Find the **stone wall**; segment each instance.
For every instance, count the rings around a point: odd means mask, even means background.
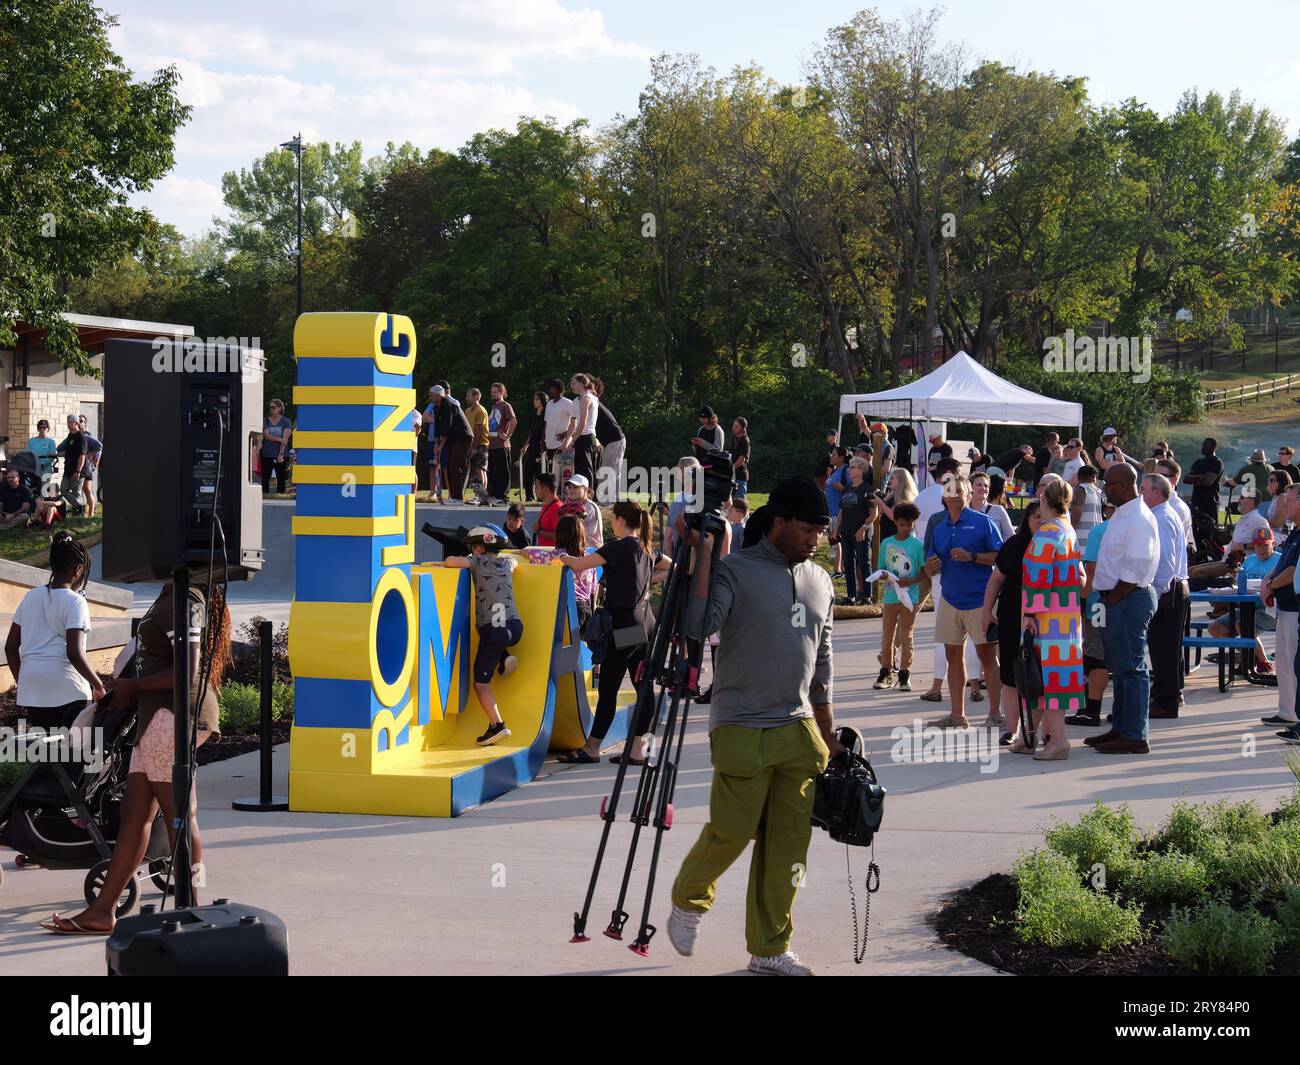
[[[10,455],[25,447],[27,440],[36,434],[36,423],[43,418],[49,421],[51,437],[60,442],[66,434],[66,416],[71,413],[81,413],[83,403],[104,403],[103,391],[74,390],[49,386],[40,386],[27,389],[10,387],[7,391],[8,426],[7,431],[10,441],[7,450]]]

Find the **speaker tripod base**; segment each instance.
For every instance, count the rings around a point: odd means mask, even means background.
[[[279,795],[274,795],[268,801],[264,801],[259,797],[252,797],[232,801],[232,809],[247,812],[260,812],[287,811],[289,807],[289,801],[287,796]]]

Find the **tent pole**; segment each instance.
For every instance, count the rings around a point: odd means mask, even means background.
[[[983,445],[981,451],[982,455],[987,455],[988,433],[988,422],[984,423]]]

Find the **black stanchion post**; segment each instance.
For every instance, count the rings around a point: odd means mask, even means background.
[[[272,778],[273,774],[272,757],[273,752],[272,721],[274,673],[273,646],[273,626],[271,621],[263,620],[259,626],[260,694],[260,751],[259,794],[257,798],[240,799],[232,802],[232,809],[263,812],[289,809],[287,796],[273,796],[272,791]]]
[[[190,646],[189,573],[183,566],[173,571],[173,700],[175,757],[172,777],[173,799],[176,814],[174,827],[176,842],[172,864],[175,887],[175,909],[187,909],[193,906],[191,843],[188,832],[184,830],[189,816],[189,783],[191,771],[190,728]]]

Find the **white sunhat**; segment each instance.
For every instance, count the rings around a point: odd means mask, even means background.
[[[587,478],[583,475],[574,474],[569,477],[566,483],[570,485],[575,485],[584,488],[588,488],[590,484]]]

